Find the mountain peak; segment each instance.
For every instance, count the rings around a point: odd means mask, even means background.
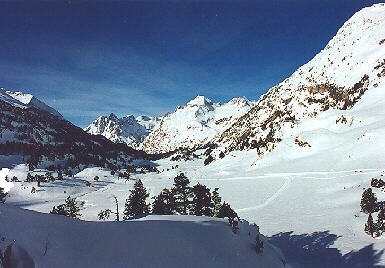
[[[107,117],[108,120],[118,121],[119,119],[114,113],[110,113]]]
[[[149,153],[163,153],[175,150],[179,148],[195,148],[207,144],[213,137],[227,128],[238,118],[246,113],[251,107],[244,98],[236,98],[223,105],[218,104],[203,96],[198,96],[183,106],[178,106],[175,111],[164,116],[161,123],[145,138],[140,148]]]
[[[198,96],[191,100],[186,104],[189,106],[208,106],[213,104],[212,101],[204,96],[198,95]]]
[[[95,135],[102,135],[108,139],[114,142],[125,143],[131,147],[136,148],[139,144],[152,130],[160,121],[160,119],[155,117],[150,117],[143,115],[136,118],[132,115],[128,115],[121,118],[117,117],[113,112],[107,116],[101,116],[95,120],[87,127],[84,130],[90,134]]]
[[[248,106],[250,106],[250,102],[247,98],[243,97],[237,97],[239,98],[234,98],[229,101],[228,104],[229,104],[241,107]]]
[[[19,91],[14,92],[1,88],[2,95],[6,94],[7,95],[11,98],[17,101],[12,103],[20,106],[20,103],[26,106],[27,107],[32,107],[40,109],[50,113],[60,118],[60,119],[64,119],[62,115],[57,111],[53,108],[41,101],[31,94],[24,93]]]

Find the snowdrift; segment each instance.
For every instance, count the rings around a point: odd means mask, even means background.
[[[257,228],[244,221],[240,223],[238,234],[232,233],[230,226],[225,220],[207,217],[185,216],[148,216],[141,219],[122,222],[90,222],[75,220],[61,216],[45,214],[21,209],[6,205],[0,205],[0,236],[7,238],[1,242],[2,252],[7,244],[12,243],[12,259],[17,262],[18,267],[275,267],[283,267],[285,262],[281,252],[265,241],[263,253],[258,255],[254,249],[255,236],[259,233]]]

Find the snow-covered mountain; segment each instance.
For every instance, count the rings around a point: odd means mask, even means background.
[[[0,94],[3,95],[7,95],[23,104],[27,107],[34,107],[48,112],[60,118],[61,119],[63,119],[63,117],[58,111],[44,103],[34,96],[30,94],[28,94],[21,92],[14,92],[0,88]]]
[[[260,155],[267,151],[273,150],[280,141],[287,135],[292,135],[291,129],[295,129],[302,119],[315,117],[328,109],[350,110],[367,91],[385,91],[385,4],[376,4],[358,12],[342,26],[335,36],[320,53],[309,62],[301,67],[288,78],[268,91],[249,112],[242,116],[230,127],[215,137],[214,142],[224,145],[226,151],[239,150],[257,148]]]
[[[125,143],[134,148],[137,148],[144,138],[149,135],[152,130],[157,126],[161,119],[156,117],[151,117],[143,115],[135,118],[134,116],[130,115],[120,118],[118,118],[115,114],[111,113],[110,115],[106,116],[101,116],[95,120],[87,127],[84,130],[90,134],[95,135],[102,135],[111,141],[116,142]]]
[[[124,164],[131,160],[132,156],[138,156],[142,154],[124,145],[115,144],[103,137],[99,136],[92,136],[63,118],[60,114],[31,95],[18,92],[19,93],[13,93],[0,88],[0,165],[10,166],[9,159],[14,158],[21,158],[24,162],[28,160],[34,167],[46,167],[51,165],[53,168],[61,166],[76,167],[91,165],[111,165],[112,162],[117,163],[117,159],[123,159]]]
[[[0,88],[0,101],[1,101],[8,104],[17,107],[22,108],[24,109],[28,107],[23,103],[9,95],[5,90],[6,89]]]
[[[210,141],[213,137],[227,128],[238,118],[250,110],[252,103],[244,98],[235,98],[224,104],[214,103],[209,99],[203,96],[198,96],[183,106],[178,106],[174,112],[165,115],[160,123],[141,144],[141,148],[148,153],[163,153],[172,151],[179,148],[192,148],[203,145]]]

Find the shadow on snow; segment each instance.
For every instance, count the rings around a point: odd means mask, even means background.
[[[374,267],[385,267],[378,264],[381,257],[385,250],[376,251],[371,244],[357,251],[352,251],[347,254],[342,255],[338,249],[329,247],[338,239],[337,235],[329,233],[329,231],[324,231],[322,232],[315,232],[311,234],[305,234],[295,235],[291,232],[279,233],[269,238],[269,242],[278,247],[282,250],[289,264],[295,267],[315,267],[319,268],[346,267],[363,267],[367,268]]]

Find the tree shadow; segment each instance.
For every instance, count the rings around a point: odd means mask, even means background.
[[[269,242],[278,247],[282,250],[289,264],[295,267],[329,268],[336,267],[363,267],[367,268],[374,267],[385,267],[378,264],[385,250],[376,251],[373,247],[373,243],[359,250],[349,252],[348,254],[342,255],[337,248],[330,248],[331,245],[340,237],[327,231],[315,232],[311,234],[306,234],[294,235],[293,232],[278,233],[269,238]]]

